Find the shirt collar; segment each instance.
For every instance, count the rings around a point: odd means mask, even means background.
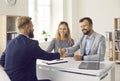
[[[20,33],[20,35],[24,36],[28,38],[30,37],[26,35]]]
[[[95,32],[93,31],[91,35],[88,37],[89,36],[85,37],[88,39],[92,39],[95,35]]]

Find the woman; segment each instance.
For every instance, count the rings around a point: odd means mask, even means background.
[[[59,50],[59,48],[63,48],[72,47],[74,45],[74,41],[71,37],[70,30],[67,22],[63,21],[61,22],[60,23],[57,30],[56,36],[51,42],[47,49],[48,52],[52,52],[50,51],[54,50],[54,52],[58,52]],[[73,54],[72,53],[72,55],[73,55]]]

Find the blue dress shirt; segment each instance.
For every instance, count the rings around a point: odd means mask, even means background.
[[[85,43],[84,56],[88,55],[90,48],[89,44],[90,46],[90,38],[86,38]]]

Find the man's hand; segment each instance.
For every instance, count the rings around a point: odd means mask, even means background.
[[[69,55],[65,54],[66,50],[66,48],[61,48],[63,49],[59,49],[58,52],[60,53],[60,57],[67,57]]]
[[[64,53],[62,57],[64,57],[62,58],[69,57],[67,56],[69,55]]]
[[[59,54],[60,52],[60,57],[62,57],[63,56],[62,49],[58,49]]]
[[[82,56],[78,54],[76,54],[75,53],[74,58],[76,61],[81,61],[82,60]]]

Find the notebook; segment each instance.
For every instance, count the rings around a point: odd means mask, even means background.
[[[41,61],[44,63],[50,65],[55,64],[64,63],[69,62],[67,60],[63,59],[54,59],[56,60],[46,61],[47,60]]]
[[[100,68],[100,61],[82,61],[79,66],[79,67],[77,68],[82,69],[95,70],[99,70]]]

